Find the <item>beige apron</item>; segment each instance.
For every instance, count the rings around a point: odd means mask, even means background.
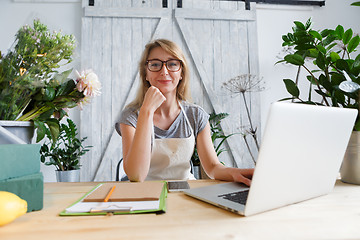
[[[193,130],[183,108],[179,102],[181,110],[185,117],[187,124],[189,124],[191,131],[190,137],[186,138],[174,138],[154,139],[154,131],[152,136],[153,138],[152,154],[149,172],[146,180],[182,180],[195,179],[195,177],[191,174],[190,170],[191,168],[190,163],[191,157],[193,153],[195,144],[195,139],[194,135]]]

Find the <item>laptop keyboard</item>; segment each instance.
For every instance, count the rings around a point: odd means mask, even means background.
[[[249,190],[244,190],[246,191],[242,191],[230,193],[218,195],[218,197],[238,203],[245,205],[248,196]]]

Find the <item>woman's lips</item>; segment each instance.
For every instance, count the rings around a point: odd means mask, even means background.
[[[158,80],[158,82],[164,84],[170,83],[173,81],[169,80]]]

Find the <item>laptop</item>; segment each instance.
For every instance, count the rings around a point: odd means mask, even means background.
[[[240,183],[232,182],[185,190],[185,194],[241,215],[247,216],[278,208],[327,194],[333,189],[347,147],[357,114],[357,110],[341,108],[282,102],[276,102],[271,104],[253,177],[250,188]]]

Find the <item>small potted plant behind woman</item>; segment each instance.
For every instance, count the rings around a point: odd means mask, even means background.
[[[90,146],[84,146],[82,145],[86,138],[86,137],[81,139],[77,138],[77,128],[75,124],[72,120],[68,118],[67,120],[67,124],[64,123],[60,124],[60,131],[58,137],[55,139],[51,138],[49,130],[45,133],[50,142],[43,144],[40,150],[41,158],[41,162],[45,163],[45,165],[54,165],[56,168],[56,176],[58,182],[78,182],[79,180],[80,161],[80,157],[89,151]],[[48,158],[48,161],[45,160]]]

